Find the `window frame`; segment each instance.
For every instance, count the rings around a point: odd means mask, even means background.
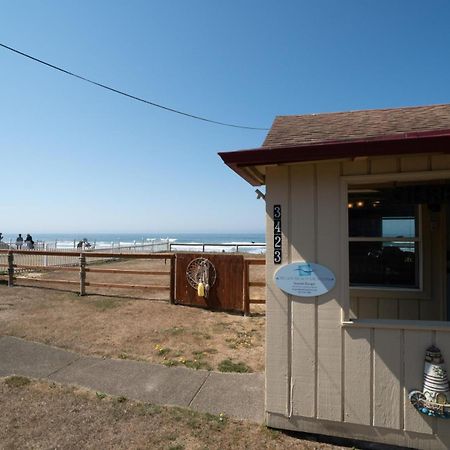
[[[348,202],[348,192],[350,187],[356,185],[366,185],[391,182],[410,182],[433,181],[444,179],[450,179],[450,169],[437,170],[402,172],[392,172],[376,174],[355,174],[341,175],[340,179],[341,215],[341,275],[348,282],[342,282],[340,295],[343,297],[341,322],[343,326],[358,326],[358,319],[350,319],[350,298],[365,297],[371,297],[381,299],[394,299],[402,301],[415,300],[423,300],[432,301],[431,292],[431,268],[426,265],[422,268],[423,282],[422,291],[407,289],[385,289],[357,288],[350,288],[349,279]],[[419,329],[429,323],[438,324],[450,329],[449,322],[444,320],[431,322],[423,320],[392,320],[394,328],[403,323],[413,324],[411,326]],[[430,260],[431,254],[430,245],[424,245],[422,249],[423,260]],[[422,242],[429,241],[431,236],[429,229],[423,229]],[[377,325],[386,322],[381,319],[375,319],[367,322]]]
[[[352,242],[414,242],[418,244],[418,272],[417,277],[418,285],[417,287],[395,286],[373,284],[359,285],[351,285],[349,272],[349,287],[352,291],[359,290],[366,292],[367,290],[381,292],[389,291],[400,292],[405,291],[409,293],[414,293],[423,292],[424,288],[424,256],[423,233],[423,208],[421,204],[416,205],[417,211],[415,216],[417,229],[416,236],[411,238],[401,237],[385,237],[381,236],[377,237],[368,237],[362,236],[352,237],[348,236],[350,227],[348,221],[347,232],[347,238],[349,243]],[[347,199],[349,194],[352,189],[347,189]],[[350,252],[348,262],[350,273]]]

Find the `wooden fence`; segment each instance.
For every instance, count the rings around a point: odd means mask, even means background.
[[[95,287],[115,288],[124,289],[138,289],[169,290],[169,302],[174,303],[175,285],[175,255],[167,253],[161,254],[133,254],[90,252],[65,252],[49,251],[27,250],[0,250],[0,255],[7,255],[7,263],[0,263],[0,267],[6,267],[8,274],[8,286],[13,286],[18,281],[25,280],[30,281],[30,279],[22,276],[17,276],[17,271],[21,272],[26,271],[47,271],[70,272],[79,272],[79,281],[55,279],[43,279],[33,278],[32,283],[79,285],[79,291],[80,295],[86,295],[86,286]],[[162,271],[115,269],[111,269],[92,267],[87,267],[87,257],[90,260],[98,258],[102,260],[126,258],[127,259],[149,259],[170,260],[170,270]],[[110,283],[90,282],[86,279],[88,273],[120,274],[125,275],[169,275],[169,286],[162,285]],[[61,256],[66,262],[67,258],[72,258],[71,265],[74,259],[78,258],[78,262],[77,267],[64,265],[52,265],[48,266],[21,264],[15,264],[15,256],[22,256],[20,255]]]
[[[79,287],[79,295],[86,295],[86,287],[130,289],[145,289],[169,291],[169,303],[175,303],[176,284],[176,253],[149,253],[143,254],[127,253],[81,252],[26,250],[0,250],[0,269],[4,268],[7,274],[8,286],[13,286],[23,281],[46,284],[74,285]],[[265,266],[265,259],[257,258],[243,258],[242,280],[242,312],[246,315],[251,314],[251,305],[265,304],[265,298],[252,298],[252,288],[261,288],[266,286],[265,281],[261,281],[261,276],[255,281],[251,274],[251,266]],[[116,261],[122,259],[128,259],[170,260],[170,268],[165,270],[110,269],[112,268],[89,267],[88,263],[95,262]],[[90,273],[152,276],[158,276],[165,275],[169,277],[169,285],[155,284],[140,284],[108,283],[87,281],[87,277]],[[40,272],[79,272],[79,280],[70,280],[43,278],[28,278],[22,274],[33,271]],[[55,258],[50,264],[44,265],[39,263],[42,259],[47,257]],[[27,260],[32,257],[39,258],[31,264]],[[179,276],[183,276],[185,271],[181,271]],[[221,289],[226,289],[230,287],[224,285]],[[215,308],[219,308],[223,305],[217,304]],[[241,309],[234,305],[232,309]],[[179,285],[176,292],[181,292]],[[187,255],[179,254],[180,258]],[[60,258],[59,264],[55,259]]]
[[[243,309],[244,315],[250,315],[250,304],[265,304],[267,300],[263,299],[251,299],[251,287],[266,287],[266,281],[251,281],[250,270],[250,266],[255,265],[265,265],[265,259],[244,259],[244,268],[243,277],[244,281],[243,304]]]

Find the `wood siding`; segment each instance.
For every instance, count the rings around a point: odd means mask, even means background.
[[[343,318],[356,317],[402,319],[435,318],[437,313],[431,312],[424,300],[379,296],[351,297],[348,282],[348,264],[346,191],[342,186],[343,177],[399,173],[433,172],[450,169],[450,156],[418,156],[411,157],[362,159],[350,162],[326,162],[269,167],[266,174],[267,236],[267,336],[266,365],[266,409],[269,425],[320,433],[357,438],[420,448],[450,448],[450,434],[447,430],[448,424],[422,416],[411,406],[407,398],[409,390],[422,388],[423,361],[426,348],[433,343],[440,346],[450,365],[450,328],[414,329],[414,322],[406,327],[400,322],[386,328],[376,326],[343,326]],[[273,204],[282,205],[283,265],[299,260],[324,264],[335,273],[337,280],[335,288],[325,295],[314,298],[301,298],[287,295],[275,286],[273,275],[280,266],[273,264]],[[444,279],[430,296],[443,295]],[[436,268],[443,264],[439,259]]]

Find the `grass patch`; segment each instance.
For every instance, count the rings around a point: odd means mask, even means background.
[[[14,388],[18,388],[23,387],[31,383],[31,381],[29,378],[21,376],[11,376],[5,379],[5,384],[9,387]]]
[[[119,307],[122,303],[121,301],[116,299],[110,298],[100,298],[98,299],[97,299],[92,303],[95,308],[101,310],[99,311],[104,311],[112,309]]]
[[[228,347],[232,349],[245,348],[250,348],[254,346],[252,338],[257,337],[257,333],[253,330],[249,331],[236,331],[236,337],[231,338],[227,338],[226,341],[228,343]]]
[[[171,407],[168,411],[172,418],[178,422],[184,423],[194,430],[200,430],[205,431],[205,423],[209,425],[213,429],[219,429],[223,427],[227,422],[227,417],[222,413],[218,415],[214,415],[209,413],[202,413],[191,410],[178,407]]]
[[[218,368],[219,371],[224,372],[228,372],[247,373],[252,372],[251,368],[244,363],[242,362],[236,362],[238,363],[233,362],[230,358],[227,358],[219,363]]]
[[[261,430],[269,439],[274,440],[278,439],[280,436],[280,431],[272,428],[270,428],[265,425],[261,425]]]
[[[196,338],[208,340],[209,340],[213,337],[209,334],[201,331],[195,330],[190,334]]]
[[[197,370],[202,369],[210,371],[212,368],[209,363],[200,359],[200,360],[195,359],[193,360],[185,360],[183,364],[187,367],[193,369]]]
[[[217,354],[218,352],[218,350],[214,348],[207,348],[197,351],[193,351],[192,354],[196,359],[201,359],[207,354]]]
[[[153,416],[161,414],[162,410],[160,406],[149,403],[138,403],[136,407],[138,415],[143,416]]]
[[[154,348],[158,355],[163,356],[164,356],[168,355],[171,351],[171,349],[166,347],[161,346],[160,344],[156,344]]]
[[[165,359],[167,360],[163,360],[162,363],[163,365],[169,367],[177,366],[181,363],[179,361],[172,359]]]

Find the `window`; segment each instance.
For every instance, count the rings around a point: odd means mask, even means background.
[[[350,286],[358,287],[380,287],[420,289],[420,260],[419,205],[414,202],[399,202],[397,192],[393,189],[350,190],[348,199],[349,231]]]

